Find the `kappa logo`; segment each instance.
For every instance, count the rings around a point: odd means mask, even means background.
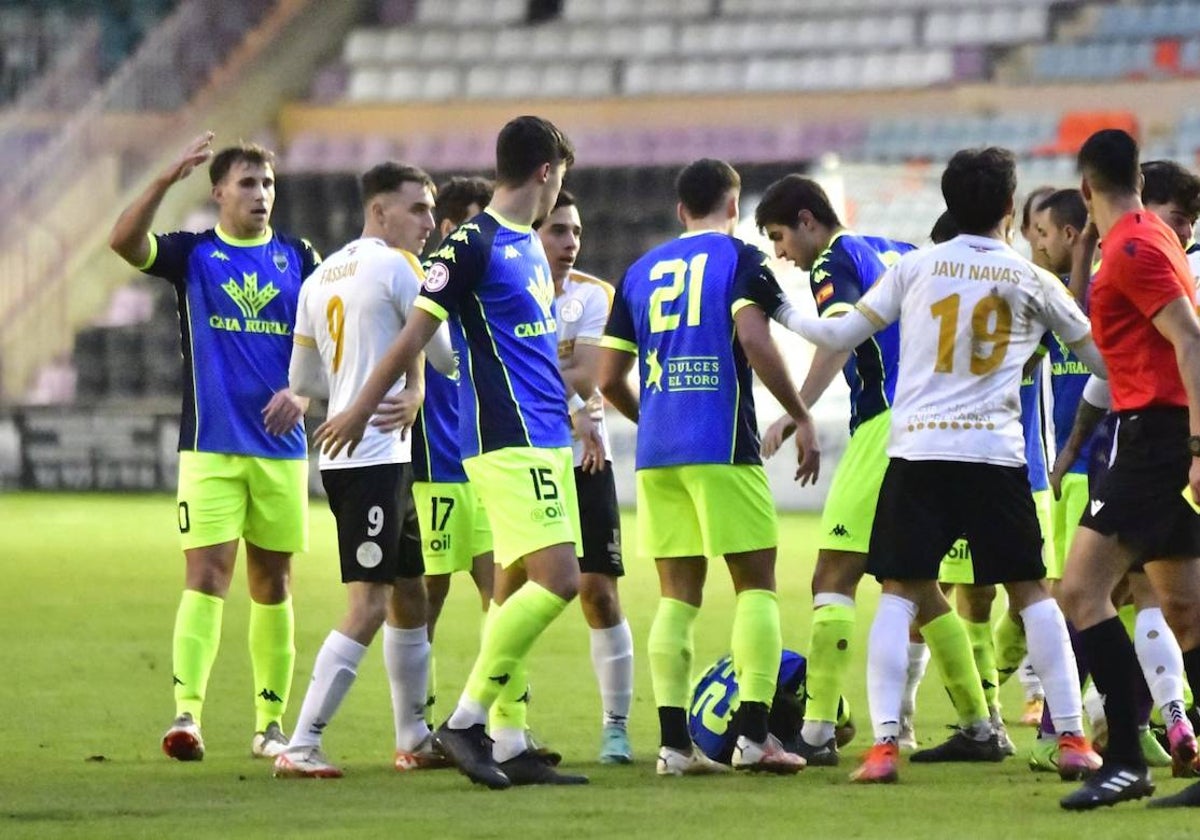
[[[257,272],[242,275],[242,285],[238,285],[234,279],[230,278],[222,287],[238,307],[244,317],[251,319],[256,318],[261,310],[280,293],[279,288],[275,286],[273,282],[269,282],[263,287],[259,289]]]
[[[549,319],[553,317],[553,307],[555,295],[553,282],[541,265],[537,265],[535,269],[535,277],[530,279],[526,289],[538,304],[542,311],[543,319]]]
[[[1096,516],[1102,510],[1106,503],[1100,500],[1091,500],[1090,505],[1090,511],[1092,516]]]
[[[521,255],[519,251],[512,245],[506,245],[503,252],[503,256],[506,260],[520,257]]]
[[[832,528],[830,532],[832,536],[844,537],[848,535],[848,531],[844,525],[839,523]]]
[[[819,268],[814,268],[810,274],[810,283],[815,286],[819,285],[831,276],[831,274],[823,268],[817,267]]]
[[[219,249],[214,249],[210,255],[210,257],[219,261],[226,262],[230,262],[230,257]]]

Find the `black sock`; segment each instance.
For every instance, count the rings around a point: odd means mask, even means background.
[[[1188,682],[1193,687],[1193,694],[1200,690],[1200,648],[1198,647],[1182,653],[1182,657],[1184,665],[1184,669]],[[1193,703],[1200,704],[1200,697],[1194,696]]]
[[[658,711],[660,723],[662,745],[689,753],[692,748],[692,743],[688,728],[686,711],[682,708],[676,707],[659,707]]]
[[[1079,633],[1079,639],[1088,661],[1097,690],[1103,695],[1109,738],[1105,758],[1106,763],[1121,765],[1135,769],[1144,769],[1146,765],[1139,745],[1137,721],[1136,683],[1141,677],[1134,647],[1120,620],[1115,616]]]
[[[740,705],[741,719],[740,733],[752,741],[760,744],[766,741],[768,732],[769,707],[763,702],[744,702]]]

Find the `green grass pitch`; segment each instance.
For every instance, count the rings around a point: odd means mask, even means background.
[[[632,519],[625,524],[627,576],[621,588],[639,656],[631,731],[637,762],[628,768],[596,764],[600,714],[583,620],[574,605],[534,648],[530,721],[540,738],[564,752],[570,768],[591,774],[590,787],[487,792],[452,771],[400,776],[391,769],[391,718],[381,654],[370,652],[354,689],[325,736],[327,752],[347,773],[342,781],[274,780],[268,763],[249,758],[252,713],[246,632],[247,600],[240,572],[225,612],[223,646],[211,680],[203,727],[209,756],[200,764],[177,764],[163,757],[158,742],[171,717],[170,633],[184,570],[174,531],[175,504],[168,496],[0,494],[0,666],[0,837],[411,837],[638,837],[987,838],[1173,838],[1196,835],[1196,816],[1187,812],[1151,812],[1136,804],[1085,815],[1063,813],[1056,802],[1071,786],[1028,770],[1021,755],[997,766],[902,766],[902,783],[883,787],[852,786],[846,776],[869,741],[864,666],[855,666],[847,692],[861,733],[837,769],[811,769],[794,778],[730,777],[661,780],[653,774],[657,729],[644,646],[658,591],[650,563],[637,559]],[[331,516],[321,503],[313,504],[311,551],[294,562],[298,656],[288,726],[301,702],[315,653],[343,610]],[[818,521],[810,515],[783,517],[779,577],[785,645],[804,650],[810,614],[809,583]],[[448,713],[476,650],[480,617],[472,586],[456,580],[438,635],[439,715]],[[733,596],[725,571],[713,566],[697,635],[697,666],[706,665],[727,649]],[[918,736],[925,744],[942,738],[953,715],[932,668],[919,697]],[[860,664],[879,588],[869,580],[862,585],[856,651]],[[1011,714],[1021,707],[1015,680],[1001,696]],[[1012,733],[1023,753],[1033,732],[1013,725]],[[1159,773],[1160,792],[1174,792],[1184,784]]]

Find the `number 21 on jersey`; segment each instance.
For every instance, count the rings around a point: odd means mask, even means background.
[[[699,253],[686,262],[681,259],[664,260],[657,263],[650,269],[649,280],[655,283],[670,278],[670,285],[658,286],[653,289],[650,299],[649,316],[651,334],[672,331],[680,326],[681,315],[671,305],[686,293],[686,327],[699,326],[701,318],[701,298],[705,269],[708,257],[708,253]]]

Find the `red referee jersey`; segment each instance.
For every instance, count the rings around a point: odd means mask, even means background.
[[[1166,305],[1181,296],[1190,302],[1195,299],[1195,286],[1185,253],[1173,231],[1154,214],[1143,210],[1123,215],[1104,238],[1102,263],[1089,291],[1090,311],[1094,340],[1108,368],[1114,410],[1123,411],[1155,406],[1187,406],[1187,400],[1172,344],[1152,325],[1151,319]]]

